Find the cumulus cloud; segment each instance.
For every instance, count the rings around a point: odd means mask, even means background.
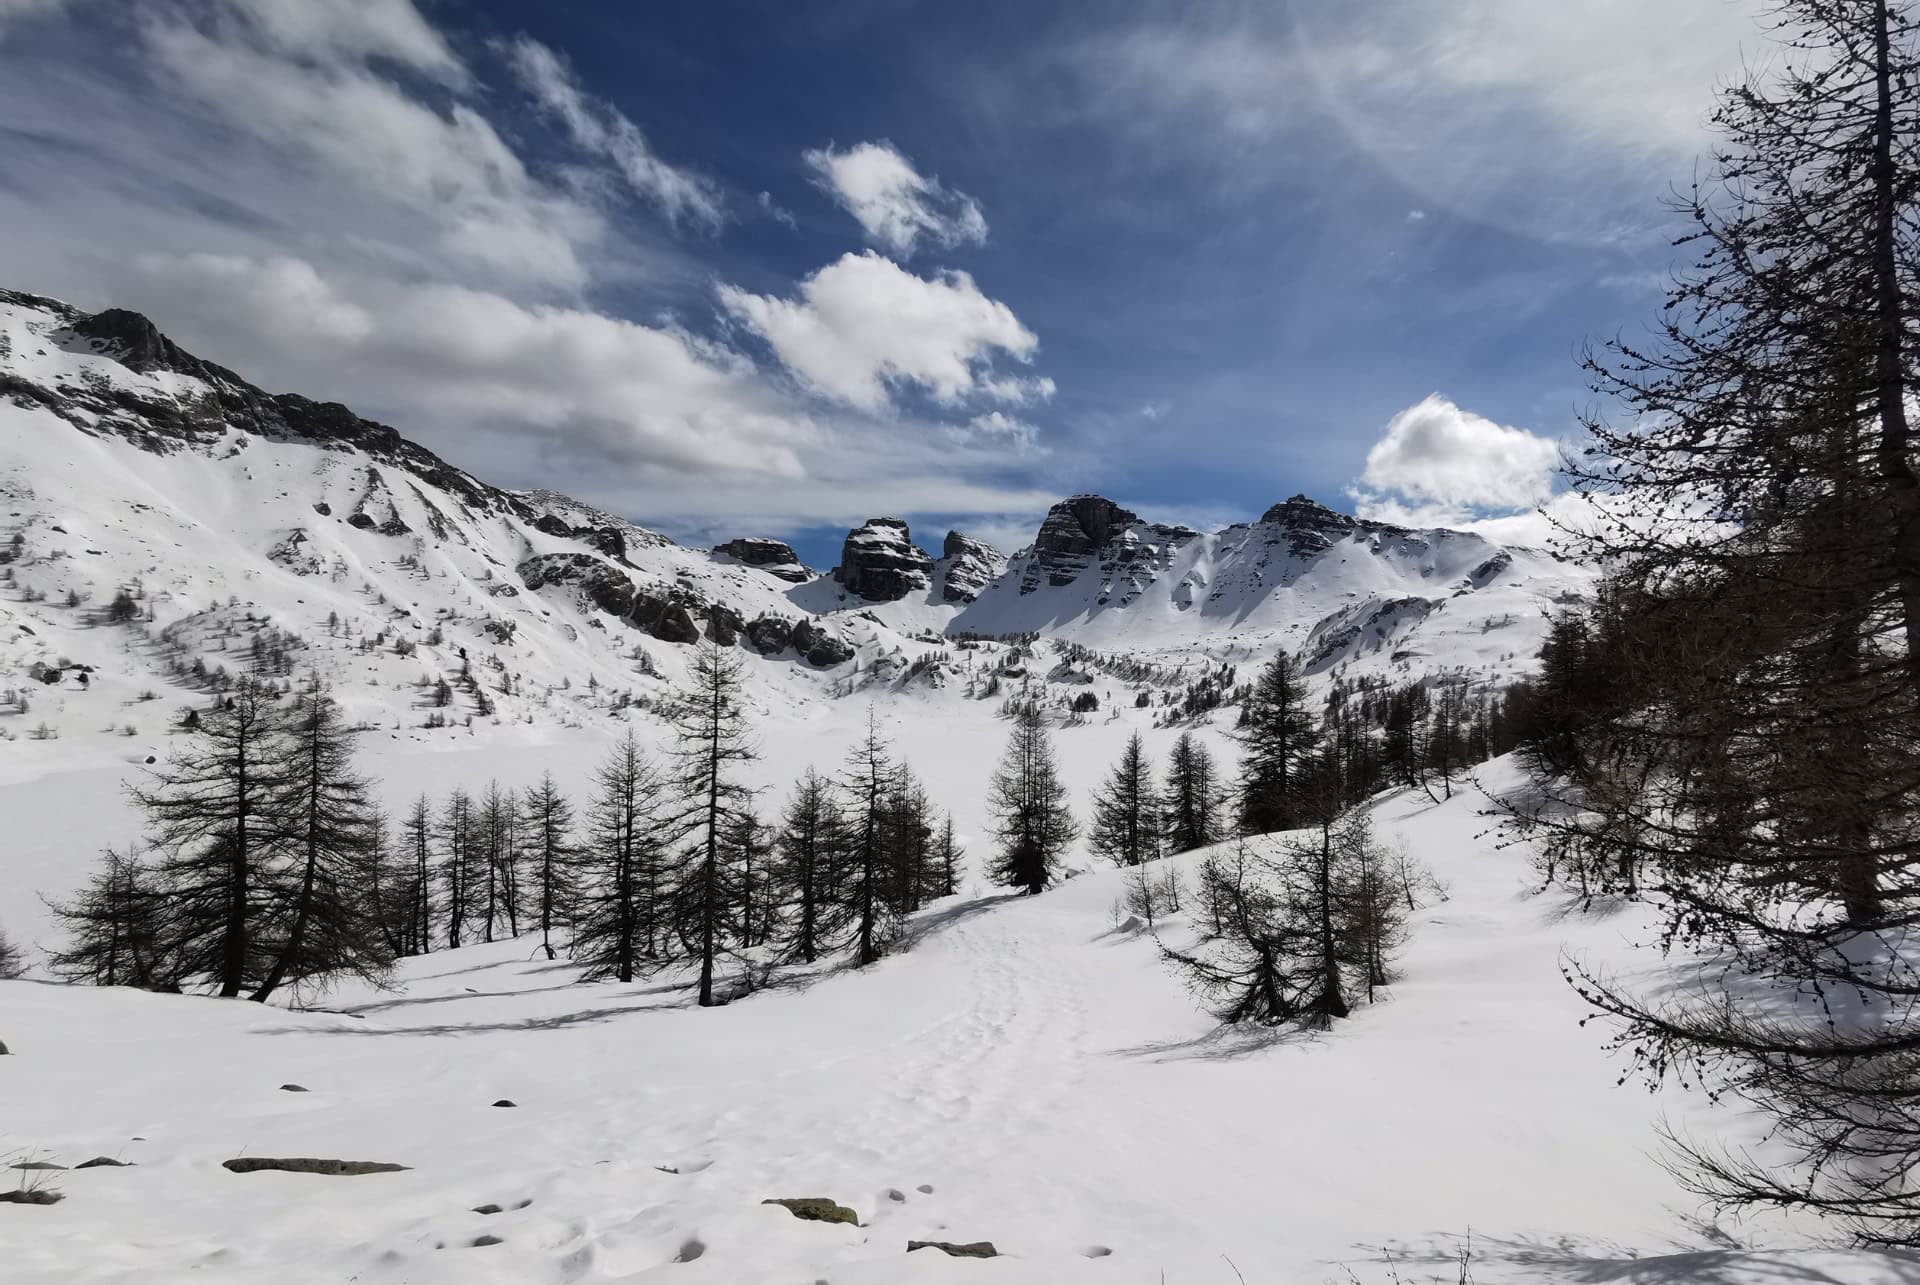
[[[993,375],[989,363],[995,352],[1030,362],[1039,342],[1006,305],[985,296],[965,272],[947,271],[923,279],[878,254],[847,254],[803,280],[798,300],[765,296],[724,285],[719,292],[723,307],[768,343],[786,368],[814,392],[866,410],[878,410],[889,403],[889,384],[921,387],[938,402],[952,404],[976,394],[1001,400],[1026,400],[1041,394],[1038,386]]]
[[[821,401],[806,374],[791,378],[712,292],[728,272],[713,240],[683,238],[641,207],[703,221],[704,180],[642,165],[644,138],[561,64],[522,46],[518,61],[553,97],[538,104],[552,131],[527,130],[526,112],[483,87],[516,62],[510,45],[450,41],[408,0],[149,0],[88,8],[112,35],[81,56],[20,59],[1,80],[0,282],[99,306],[141,309],[184,346],[268,388],[345,402],[502,486],[550,486],[673,531],[725,523],[774,532],[893,513],[1025,512],[1051,502],[1020,473],[1022,420],[972,422],[980,413],[1042,399],[1051,383],[1010,367],[1032,357],[1035,337],[961,273],[922,280],[888,263],[829,265],[790,299],[763,299],[769,322],[811,319],[825,338],[792,358],[829,383],[871,381],[883,395]],[[889,385],[915,385],[955,405],[938,414],[892,404]],[[904,335],[891,344],[875,339],[886,320],[862,309],[893,309]],[[584,154],[607,176],[595,182],[572,162]],[[27,11],[21,0],[0,0],[0,22]],[[608,286],[623,308],[601,307],[594,292]]]
[[[584,92],[567,63],[550,48],[522,34],[506,46],[511,69],[542,109],[559,121],[579,148],[612,163],[636,193],[657,205],[671,220],[689,219],[713,227],[722,222],[725,210],[717,187],[706,178],[667,164],[655,155],[640,128],[619,109]]]
[[[986,220],[977,202],[967,194],[946,188],[935,178],[922,175],[892,144],[884,141],[860,143],[842,152],[829,147],[805,152],[804,159],[815,171],[819,182],[861,225],[870,239],[902,257],[909,257],[922,237],[946,247],[985,242],[988,232]]]
[[[1360,482],[1365,489],[1410,501],[1463,510],[1526,508],[1549,494],[1558,457],[1557,444],[1523,429],[1503,426],[1434,394],[1393,417],[1380,440],[1369,450]]]

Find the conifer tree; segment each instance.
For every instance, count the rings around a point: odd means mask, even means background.
[[[846,876],[846,825],[831,785],[809,767],[793,794],[781,818],[775,883],[788,897],[780,955],[789,962],[812,963],[841,939],[849,921],[849,902],[842,885]]]
[[[1057,771],[1046,721],[1036,704],[1026,701],[1015,711],[1007,748],[990,784],[989,801],[999,848],[994,870],[997,881],[1034,896],[1050,883],[1078,829],[1066,803],[1066,791]]]
[[[162,938],[161,899],[150,873],[134,855],[108,850],[100,867],[71,901],[49,903],[49,908],[64,931],[65,946],[49,953],[48,969],[64,981],[105,986],[126,986],[165,991],[179,990],[181,978]]]
[[[450,796],[439,821],[439,836],[441,852],[440,873],[447,927],[445,936],[448,948],[457,949],[462,946],[465,931],[471,924],[475,911],[475,884],[476,854],[479,847],[475,810],[472,798],[464,789],[456,788]]]
[[[1134,866],[1157,859],[1161,854],[1162,802],[1139,732],[1133,734],[1104,786],[1094,793],[1088,844],[1093,852],[1121,867]]]
[[[668,720],[675,737],[675,786],[682,800],[675,824],[686,846],[675,900],[679,932],[690,953],[698,960],[697,1002],[704,1007],[717,1003],[714,984],[717,961],[739,942],[742,932],[742,889],[727,838],[730,829],[752,814],[752,792],[736,778],[737,765],[758,757],[746,726],[740,661],[709,640],[698,645],[687,688],[673,706]]]
[[[237,681],[231,694],[203,718],[187,744],[152,774],[152,780],[129,791],[146,819],[148,847],[157,854],[151,873],[160,892],[158,933],[182,978],[207,978],[221,997],[235,997],[264,978],[273,961],[259,935],[281,866],[276,859],[288,772],[280,712],[273,705],[273,694],[250,675]]]
[[[1562,878],[1651,903],[1665,919],[1661,943],[1714,957],[1707,973],[1682,963],[1679,985],[1643,987],[1576,965],[1575,986],[1616,1024],[1618,1046],[1648,1077],[1701,1079],[1766,1114],[1793,1164],[1682,1147],[1687,1181],[1714,1200],[1826,1210],[1867,1241],[1920,1244],[1920,974],[1905,948],[1920,900],[1920,481],[1910,416],[1920,379],[1913,315],[1920,272],[1920,39],[1907,7],[1884,0],[1785,0],[1775,9],[1785,58],[1721,93],[1712,180],[1690,194],[1690,267],[1676,284],[1653,342],[1613,346],[1588,360],[1597,391],[1624,411],[1619,425],[1595,419],[1592,449],[1570,465],[1576,487],[1600,502],[1581,551],[1609,567],[1608,612],[1588,625],[1620,698],[1541,742],[1565,768],[1533,822]]]
[[[663,779],[630,730],[594,773],[595,790],[588,807],[586,840],[579,852],[579,887],[572,956],[582,967],[582,979],[631,982],[643,967],[658,960],[669,918],[666,899],[671,833],[663,824],[667,801]]]
[[[393,958],[380,934],[378,912],[369,895],[377,886],[378,865],[383,855],[375,846],[375,815],[367,781],[352,770],[352,736],[336,701],[319,689],[301,695],[286,726],[279,790],[274,799],[277,824],[272,840],[282,856],[267,887],[260,946],[272,959],[250,998],[263,1003],[275,989],[328,974],[347,973],[377,983],[383,982]]]
[[[1242,834],[1259,834],[1291,829],[1305,823],[1301,798],[1303,767],[1320,742],[1320,733],[1308,704],[1304,686],[1292,657],[1282,650],[1261,669],[1244,702],[1238,736],[1243,748],[1238,800],[1238,825]]]
[[[402,844],[410,865],[407,887],[409,908],[407,942],[403,953],[424,955],[431,951],[433,935],[432,859],[434,838],[434,825],[429,797],[423,791],[412,804],[402,828]]]
[[[957,842],[952,815],[948,813],[944,817],[935,848],[939,883],[933,896],[946,897],[955,895],[959,889],[959,864],[964,856],[964,848]]]
[[[1191,731],[1180,734],[1170,755],[1166,788],[1163,797],[1166,851],[1180,853],[1219,842],[1223,837],[1218,817],[1220,791],[1212,755]]]
[[[840,886],[856,966],[863,967],[877,961],[900,932],[902,913],[892,897],[898,885],[886,840],[887,812],[897,767],[879,733],[876,719],[870,707],[866,735],[851,749],[840,779],[845,853],[845,877]]]
[[[570,920],[576,893],[576,877],[572,806],[548,771],[543,774],[538,784],[524,791],[521,800],[521,823],[529,845],[533,891],[532,914],[541,934],[541,946],[550,961],[556,957],[553,939],[556,929]]]

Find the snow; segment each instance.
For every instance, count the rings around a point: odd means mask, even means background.
[[[635,986],[581,983],[522,939],[405,961],[394,990],[332,993],[320,1012],[21,981],[0,983],[0,1148],[70,1164],[104,1153],[135,1165],[52,1175],[61,1204],[0,1207],[0,1277],[11,1282],[901,1282],[1300,1282],[1444,1279],[1470,1230],[1477,1282],[1872,1282],[1916,1279],[1907,1260],[1805,1249],[1807,1229],[1769,1221],[1714,1230],[1655,1158],[1660,1119],[1733,1143],[1748,1142],[1740,1116],[1685,1092],[1626,1089],[1558,969],[1567,950],[1632,967],[1643,932],[1634,918],[1575,915],[1532,890],[1525,847],[1502,845],[1473,789],[1439,805],[1417,792],[1382,799],[1379,821],[1450,885],[1453,898],[1421,913],[1392,995],[1325,1036],[1272,1039],[1214,1032],[1144,936],[1117,930],[1118,874],[1090,869],[1037,899],[1007,899],[971,873],[961,894],[918,918],[912,947],[863,972],[825,969],[719,1010],[694,1010],[672,976]],[[0,538],[26,542],[0,603],[0,688],[25,687],[30,708],[0,707],[0,927],[30,947],[53,940],[44,898],[69,894],[103,848],[139,834],[122,787],[174,744],[177,715],[207,698],[168,672],[167,659],[243,669],[250,638],[267,627],[298,635],[295,670],[323,675],[364,731],[361,762],[396,813],[415,795],[554,777],[578,802],[604,750],[629,727],[657,748],[661,726],[638,705],[682,676],[688,653],[606,618],[564,585],[530,591],[512,569],[529,556],[584,548],[358,453],[233,433],[213,450],[155,453],[14,401],[0,401]],[[772,813],[805,766],[834,770],[873,713],[979,860],[988,851],[982,801],[1007,726],[981,692],[1004,647],[953,648],[943,633],[1045,631],[1030,672],[1054,671],[1070,641],[1179,674],[1224,659],[1250,667],[1281,646],[1327,651],[1315,674],[1511,676],[1535,650],[1543,607],[1583,589],[1584,574],[1527,549],[1487,572],[1498,547],[1454,532],[1358,533],[1300,560],[1265,523],[1182,540],[1126,593],[1096,561],[1067,585],[1019,594],[1031,551],[966,606],[941,601],[941,566],[924,596],[869,605],[824,579],[797,586],[551,494],[528,494],[536,510],[621,532],[638,582],[722,600],[746,616],[823,614],[858,646],[855,661],[822,671],[784,654],[747,665],[764,811]],[[193,398],[197,380],[137,373],[61,339],[48,313],[3,304],[0,364],[47,388],[102,381],[149,398]],[[1159,764],[1176,736],[1096,664],[1059,679],[1100,696],[1101,711],[1054,734],[1076,809],[1136,729]],[[351,1178],[228,1173],[220,1161],[247,1154],[398,1161],[407,1172]],[[465,648],[497,711],[425,728],[421,683],[459,673]],[[816,1194],[853,1206],[863,1227],[800,1223],[762,1199]],[[986,1263],[904,1251],[907,1239],[994,1240],[1004,1256]],[[153,621],[103,625],[97,609],[134,584]],[[88,665],[48,687],[24,678],[32,662]],[[394,536],[345,521],[371,495],[370,516],[411,528]],[[1485,775],[1496,792],[1518,780],[1502,763]],[[1222,727],[1196,730],[1230,764]],[[1790,1248],[1741,1252],[1726,1237]]]
[[[1386,1254],[1406,1280],[1440,1274],[1471,1230],[1476,1281],[1910,1281],[1911,1264],[1868,1254],[1731,1252],[1689,1220],[1698,1211],[1652,1155],[1657,1118],[1726,1138],[1738,1117],[1687,1093],[1622,1090],[1556,967],[1562,951],[1621,953],[1631,925],[1577,914],[1529,889],[1524,853],[1487,834],[1486,798],[1466,788],[1442,804],[1414,791],[1384,798],[1377,817],[1450,887],[1450,899],[1422,911],[1392,996],[1324,1036],[1214,1032],[1141,934],[1116,929],[1117,873],[1091,871],[1035,899],[962,895],[919,916],[911,948],[866,971],[832,971],[714,1010],[692,1009],[672,979],[631,986],[580,983],[523,939],[409,960],[396,991],[337,993],[323,1012],[27,982],[3,983],[5,1145],[69,1165],[101,1153],[136,1165],[52,1175],[60,1205],[0,1208],[0,1255],[13,1281],[718,1282],[1160,1281],[1259,1281],[1388,1280]],[[240,1155],[304,1155],[402,1162],[408,1172],[352,1178],[228,1173],[219,1162]],[[859,1228],[799,1222],[764,1198],[829,1195],[860,1214]],[[903,1250],[908,1239],[992,1240],[1004,1256],[985,1265]],[[1486,778],[1498,790],[1517,778],[1502,762]],[[1790,1237],[1773,1225],[1730,1232]]]

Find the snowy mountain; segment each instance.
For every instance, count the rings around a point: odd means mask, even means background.
[[[683,648],[705,634],[763,657],[761,681],[793,700],[836,689],[885,658],[938,651],[938,636],[1040,634],[1177,666],[1193,655],[1249,656],[1289,647],[1314,672],[1419,674],[1457,669],[1496,681],[1528,666],[1550,605],[1582,591],[1584,573],[1535,550],[1505,549],[1469,532],[1410,530],[1344,516],[1300,496],[1271,508],[1259,522],[1209,534],[1149,523],[1101,496],[1076,496],[1053,506],[1029,547],[1011,558],[955,530],[931,556],[899,518],[877,517],[848,533],[839,567],[817,576],[781,541],[747,535],[702,551],[553,491],[506,492],[341,405],[263,391],[232,371],[182,350],[143,316],[116,309],[90,315],[47,297],[0,292],[0,537],[20,601],[0,600],[0,672],[17,688],[28,670],[109,664],[140,690],[224,665],[258,636],[329,676],[365,717],[405,721],[425,686],[462,673],[466,699],[449,715],[566,723],[591,713],[579,687],[645,696],[679,671]],[[156,642],[130,648],[95,630],[125,593]]]

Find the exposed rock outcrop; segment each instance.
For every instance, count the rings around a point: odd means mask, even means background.
[[[946,537],[939,566],[941,572],[942,600],[951,603],[968,603],[974,601],[985,588],[1005,571],[1008,559],[992,546],[955,531],[949,531]]]
[[[779,578],[794,583],[804,583],[812,578],[813,573],[801,563],[795,551],[785,542],[761,538],[738,538],[713,547],[714,554],[727,556]]]
[[[841,564],[834,572],[835,579],[851,593],[872,602],[893,602],[929,588],[932,559],[912,542],[907,522],[897,518],[879,516],[850,531],[844,544]]]
[[[1178,548],[1199,534],[1185,527],[1146,523],[1138,515],[1099,495],[1081,494],[1055,504],[1044,519],[1019,587],[1023,596],[1044,587],[1063,587],[1074,582],[1091,566],[1099,566],[1108,578],[1101,601],[1119,597],[1123,605],[1160,574]]]

